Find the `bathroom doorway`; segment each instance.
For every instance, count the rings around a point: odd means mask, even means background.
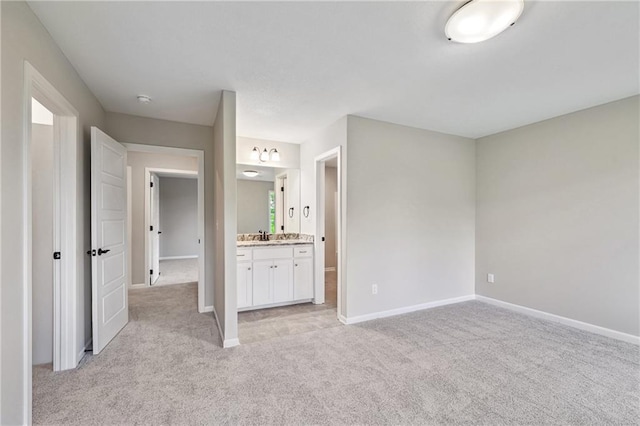
[[[342,167],[340,146],[315,158],[316,182],[316,207],[317,211],[315,251],[316,255],[315,274],[315,287],[314,304],[333,304],[336,308],[337,316],[340,321],[344,322],[343,302],[344,298],[342,260],[342,202],[341,171]]]

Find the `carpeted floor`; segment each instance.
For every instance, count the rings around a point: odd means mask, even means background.
[[[238,322],[240,344],[253,343],[287,335],[297,334],[343,325],[338,321],[336,308],[337,302],[337,282],[336,271],[331,272],[325,272],[325,303],[317,305],[310,303],[299,304],[274,308],[245,311],[238,314]]]
[[[131,322],[101,354],[90,358],[77,370],[55,374],[44,368],[34,368],[33,421],[37,424],[480,424],[491,425],[520,424],[573,424],[578,425],[637,424],[640,417],[639,350],[636,346],[521,315],[473,301],[350,326],[337,327],[282,337],[224,350],[219,347],[219,339],[211,315],[196,313],[197,288],[191,284],[130,291]]]
[[[198,261],[197,257],[192,259],[172,259],[160,260],[159,264],[160,268],[160,275],[154,286],[188,283],[198,281]]]

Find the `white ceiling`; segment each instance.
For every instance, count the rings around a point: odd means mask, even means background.
[[[263,139],[300,142],[342,116],[352,114],[469,137],[479,137],[639,93],[639,14],[639,2],[558,2],[526,1],[524,13],[516,25],[490,41],[470,46],[447,41],[442,32],[447,19],[465,0],[445,2],[281,2],[277,3],[257,2],[30,2],[32,8],[106,110],[184,122],[212,125],[221,89],[237,91],[238,135]],[[135,99],[139,93],[153,97],[152,105],[139,105]]]

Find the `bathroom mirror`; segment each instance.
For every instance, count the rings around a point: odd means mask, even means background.
[[[272,234],[277,233],[300,233],[300,173],[298,169],[287,169],[250,165],[237,164],[237,219],[238,233],[256,233],[260,230],[265,230]]]

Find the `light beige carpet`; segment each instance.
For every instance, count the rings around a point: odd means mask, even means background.
[[[640,417],[639,347],[518,314],[473,301],[361,324],[297,334],[222,350],[212,316],[196,313],[197,286],[190,284],[131,291],[131,322],[102,353],[91,358],[78,370],[54,374],[42,367],[34,370],[33,421],[37,424],[295,424],[472,424],[495,425],[519,424],[636,425]]]
[[[198,261],[197,257],[192,259],[172,259],[160,260],[159,264],[160,270],[160,275],[154,286],[177,284],[196,282],[198,281]]]
[[[335,272],[325,272],[325,303],[316,305],[308,303],[265,309],[245,311],[238,314],[239,341],[244,344],[267,340],[278,337],[309,332],[343,325],[337,319],[336,303],[336,288],[337,284]]]

